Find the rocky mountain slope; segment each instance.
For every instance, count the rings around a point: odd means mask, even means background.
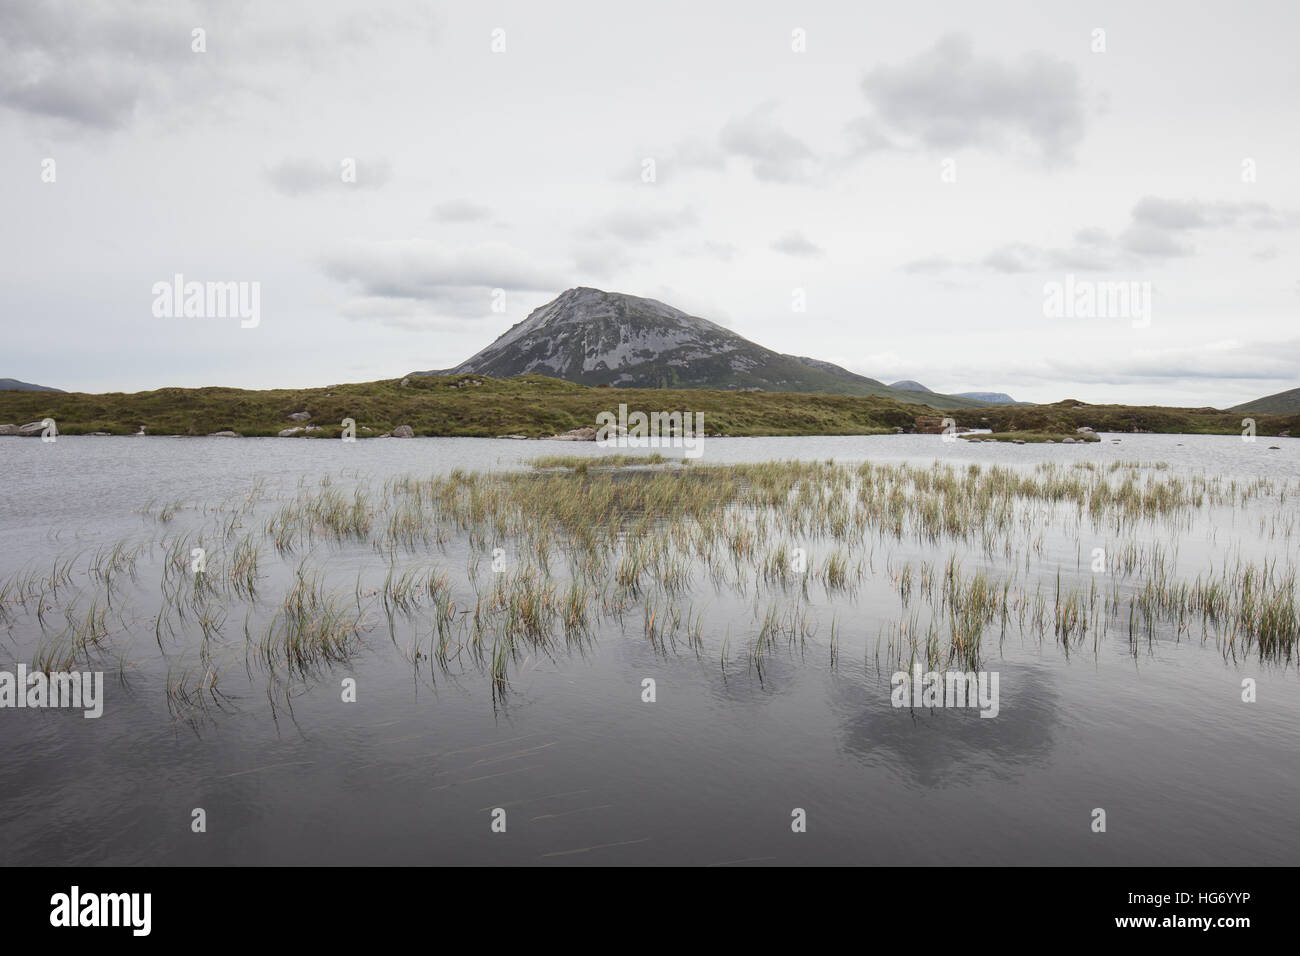
[[[502,378],[535,373],[587,385],[607,385],[625,388],[693,388],[886,396],[909,402],[922,401],[941,408],[977,408],[985,403],[931,392],[922,397],[820,360],[778,353],[759,345],[712,321],[687,314],[656,300],[583,287],[571,289],[536,310],[481,351],[454,368],[410,374],[479,374]]]

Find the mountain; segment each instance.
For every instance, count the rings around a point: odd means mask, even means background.
[[[31,391],[61,392],[64,390],[25,382],[16,379],[8,378],[0,378],[0,390]]]
[[[656,300],[583,287],[570,289],[539,308],[472,357],[454,368],[410,373],[414,375],[477,374],[503,378],[535,372],[585,385],[649,388],[693,388],[886,396],[915,404],[919,396],[823,361],[778,353],[757,344],[709,320],[687,314]],[[984,404],[973,400],[931,393],[924,401],[945,408],[973,408]]]
[[[998,392],[971,391],[967,392],[955,393],[957,396],[995,405],[1032,405],[1032,402],[1019,402],[1006,393]]]
[[[1035,403],[1018,402],[1009,395],[1001,392],[967,391],[969,392],[951,393],[953,397],[967,399],[982,403],[997,405],[1030,405]],[[913,380],[901,380],[890,384],[890,388],[937,394],[922,384]]]
[[[1293,414],[1300,413],[1300,388],[1294,388],[1232,407],[1229,411],[1236,411],[1260,414]]]

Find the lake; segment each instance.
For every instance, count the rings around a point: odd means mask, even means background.
[[[542,865],[949,864],[1294,865],[1300,861],[1300,696],[1291,644],[1300,442],[1290,439],[1121,434],[1087,445],[952,444],[937,436],[709,439],[698,463],[535,473],[527,463],[539,455],[610,456],[594,444],[474,439],[333,440],[83,437],[0,439],[1,669],[68,657],[105,675],[102,718],[66,709],[0,709],[0,862],[7,864],[531,864]],[[972,707],[894,706],[891,675],[917,652],[917,634],[948,670],[997,673],[998,713],[988,720]],[[582,593],[580,637],[528,604],[540,593],[557,608],[579,561],[595,555],[607,572]],[[628,500],[651,475],[676,512],[606,514],[590,502]],[[595,536],[581,549],[562,496],[594,481],[605,498],[583,498]],[[324,622],[360,621],[328,649],[302,649]],[[1267,614],[1231,586],[1263,579]],[[529,541],[517,523],[532,507],[550,523]],[[468,651],[476,594],[489,637]],[[437,607],[458,622],[436,657]],[[198,546],[214,564],[196,576],[187,562]],[[991,502],[997,513],[965,513],[957,501]],[[765,463],[793,461],[809,468],[763,471]],[[296,619],[285,610],[291,596],[307,596]]]

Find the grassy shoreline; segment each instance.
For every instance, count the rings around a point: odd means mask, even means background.
[[[358,438],[378,437],[406,424],[416,436],[543,438],[596,423],[596,414],[626,404],[630,410],[701,412],[707,434],[740,437],[885,434],[918,430],[918,418],[951,417],[959,428],[986,428],[997,434],[1013,432],[1052,436],[1077,436],[1076,429],[1087,426],[1098,432],[1147,432],[1193,434],[1241,434],[1243,417],[1253,417],[1259,436],[1272,436],[1300,429],[1300,415],[1244,415],[1240,412],[1147,406],[1087,405],[1071,400],[1048,405],[946,410],[879,397],[771,392],[739,392],[686,389],[621,389],[583,386],[534,374],[508,379],[463,375],[398,379],[304,389],[166,388],[147,392],[94,394],[11,391],[0,392],[0,422],[20,425],[53,417],[61,434],[135,434],[203,436],[226,431],[245,437],[272,437],[289,428],[302,427],[295,437],[338,438],[345,418],[355,419]],[[290,414],[308,412],[306,421],[289,420]]]

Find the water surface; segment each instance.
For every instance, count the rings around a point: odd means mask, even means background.
[[[170,667],[197,638],[195,621],[159,648],[147,619],[156,611],[162,540],[214,520],[211,507],[251,495],[258,502],[242,519],[250,532],[304,487],[379,488],[394,475],[513,470],[537,454],[607,455],[590,444],[467,439],[368,441],[61,437],[55,442],[0,439],[0,579],[124,540],[156,543],[119,611],[103,719],[56,711],[0,710],[0,862],[7,864],[804,864],[1295,864],[1300,861],[1299,695],[1293,664],[1226,658],[1214,641],[1166,629],[1134,654],[1125,629],[1113,627],[1083,654],[1013,633],[988,639],[984,667],[1000,672],[1000,714],[985,720],[972,711],[894,709],[875,652],[880,633],[900,616],[888,569],[913,558],[942,564],[955,547],[879,543],[856,601],[815,601],[841,628],[835,667],[824,626],[808,647],[769,657],[761,680],[741,657],[719,666],[724,632],[739,642],[756,627],[750,607],[695,580],[690,597],[709,609],[703,651],[663,653],[645,640],[640,611],[603,625],[585,651],[536,656],[511,669],[509,695],[500,700],[480,674],[426,681],[400,651],[406,631],[370,630],[360,655],[303,685],[287,710],[246,677],[241,697],[197,725],[177,719],[165,700]],[[709,439],[705,464],[785,459],[1030,466],[1041,461],[1158,462],[1165,474],[1300,482],[1300,443],[1291,440],[1117,434],[1092,445],[945,444],[938,436]],[[1184,580],[1232,555],[1292,563],[1296,544],[1275,531],[1289,505],[1272,501],[1198,511],[1171,541],[1171,560]],[[1046,515],[1034,573],[1060,568],[1071,580],[1088,581],[1089,552],[1109,531],[1055,512]],[[42,633],[27,615],[1,627],[0,668],[31,662]],[[361,546],[312,552],[341,578],[382,569],[384,559]],[[455,541],[426,558],[463,570],[472,543]],[[270,596],[285,586],[289,567],[272,552],[264,558]],[[1245,676],[1258,680],[1258,702],[1240,701]],[[507,833],[491,832],[492,808],[507,810]],[[1107,833],[1091,833],[1091,811],[1106,809]],[[792,809],[807,811],[807,833],[791,833]],[[341,701],[340,681],[357,680],[357,703]],[[641,702],[641,681],[656,680],[657,702]],[[191,833],[191,812],[207,813],[207,833]],[[153,515],[173,501],[178,512],[163,524]],[[1168,527],[1143,529],[1150,540],[1168,540]]]

